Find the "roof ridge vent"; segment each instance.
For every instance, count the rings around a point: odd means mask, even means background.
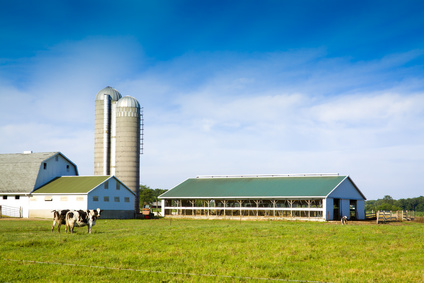
[[[199,175],[195,177],[199,179],[210,178],[263,178],[284,177],[322,177],[339,176],[339,173],[296,173],[294,174],[258,174],[236,175]]]

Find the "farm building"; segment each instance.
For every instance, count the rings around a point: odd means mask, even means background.
[[[135,193],[133,192],[114,176],[88,176],[84,177],[78,176],[77,166],[60,152],[39,153],[26,152],[22,154],[0,154],[0,198],[1,214],[16,217],[52,217],[52,209],[94,209],[99,208],[105,211],[101,218],[134,218]]]
[[[0,154],[0,204],[4,210],[8,209],[8,213],[12,216],[29,217],[29,198],[32,192],[47,183],[60,176],[78,176],[77,166],[64,155],[59,152],[52,152],[34,153],[29,151],[22,154]]]
[[[134,209],[135,193],[127,187],[114,176],[67,176],[60,177],[45,185],[33,192],[30,197],[30,217],[50,217],[52,209],[80,209],[84,210],[101,208],[102,212],[101,218],[134,218]]]
[[[346,216],[350,219],[365,219],[365,197],[349,176],[340,176],[336,174],[300,174],[296,175],[221,176],[198,177],[189,179],[158,197],[162,200],[162,216],[212,218],[273,218],[324,221],[329,220],[339,220],[342,216]]]

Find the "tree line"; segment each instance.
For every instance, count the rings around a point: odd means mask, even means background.
[[[139,201],[140,208],[142,208],[147,205],[153,206],[152,205],[153,203],[159,201],[157,197],[161,195],[168,190],[162,189],[153,189],[145,185],[140,185],[139,198],[140,203]]]
[[[365,201],[365,210],[368,211],[389,210],[393,211],[402,210],[417,211],[424,212],[424,196],[413,198],[401,199],[397,200],[393,199],[390,195],[387,195],[382,198],[384,199],[370,200]]]

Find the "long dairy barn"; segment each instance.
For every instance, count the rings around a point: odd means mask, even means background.
[[[162,207],[162,215],[166,217],[211,218],[243,219],[266,218],[316,221],[339,220],[344,216],[358,220],[365,219],[365,197],[349,176],[340,176],[336,174],[300,174],[296,175],[215,176],[201,176],[187,180],[161,195]]]

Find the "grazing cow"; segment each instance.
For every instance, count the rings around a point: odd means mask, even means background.
[[[72,235],[74,227],[77,227],[88,226],[88,233],[91,233],[91,228],[95,225],[96,219],[100,217],[101,210],[99,208],[95,210],[81,210],[75,211],[75,210],[67,212],[66,215],[66,225],[69,229]]]
[[[343,225],[347,224],[346,225],[348,224],[348,220],[347,216],[343,216],[341,219],[341,224]]]
[[[66,224],[66,213],[70,211],[68,210],[53,210],[53,218],[52,233],[57,222],[58,231],[60,234],[60,228],[62,224]],[[66,226],[65,230],[65,232],[67,228]]]

